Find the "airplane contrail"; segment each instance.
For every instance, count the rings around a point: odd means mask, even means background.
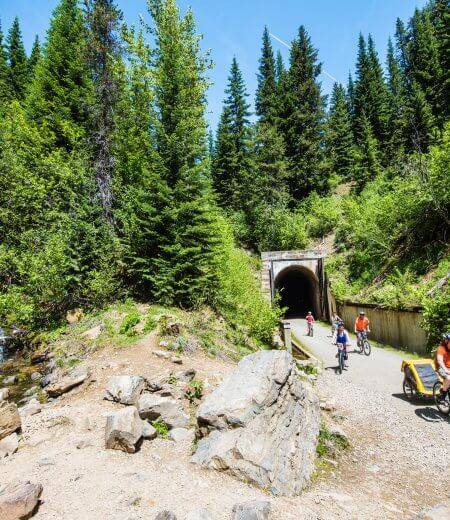
[[[290,49],[291,47],[291,45],[287,43],[272,33],[269,33],[270,36],[285,46]],[[324,70],[322,70],[323,73],[331,79],[336,82],[340,82],[337,79],[326,71]]]

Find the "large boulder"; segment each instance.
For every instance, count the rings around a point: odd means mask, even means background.
[[[118,375],[120,376],[113,376],[108,382],[105,393],[105,399],[117,402],[126,405],[135,405],[139,397],[147,385],[146,380],[140,376]]]
[[[320,418],[319,400],[310,386],[300,381],[293,357],[286,351],[260,351],[242,359],[235,370],[228,375],[214,392],[208,396],[198,409],[197,418],[200,433],[204,438],[200,440],[192,461],[204,467],[224,471],[242,480],[252,483],[268,490],[274,494],[297,495],[309,482],[313,471]]]
[[[143,434],[143,424],[135,407],[126,407],[108,416],[106,425],[105,438],[106,449],[115,449],[124,451],[128,453],[134,453]]]
[[[138,401],[138,408],[141,419],[147,419],[151,421],[161,418],[166,423],[169,428],[186,428],[189,424],[189,417],[184,411],[180,402],[173,399],[155,394],[146,393],[141,395]]]
[[[0,440],[3,439],[11,434],[21,428],[21,418],[16,404],[4,401],[0,403]]]
[[[80,367],[72,370],[68,375],[47,386],[46,390],[49,397],[57,397],[67,392],[80,385],[84,382],[90,377],[90,370],[84,367]]]
[[[2,488],[0,486],[0,518],[3,520],[19,520],[29,518],[37,506],[43,488],[41,484],[34,484],[30,482],[26,482],[14,481]]]

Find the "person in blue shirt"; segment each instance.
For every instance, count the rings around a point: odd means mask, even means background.
[[[345,360],[348,360],[347,347],[350,346],[350,341],[348,333],[345,329],[344,324],[343,322],[339,322],[335,339],[335,344],[339,346],[339,344],[343,346],[345,351]]]

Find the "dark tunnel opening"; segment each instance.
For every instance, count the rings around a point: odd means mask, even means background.
[[[275,282],[275,288],[280,297],[280,307],[286,308],[285,315],[286,318],[304,318],[309,310],[312,312],[315,318],[320,317],[319,298],[319,287],[318,280],[312,272],[305,268],[294,266],[285,269],[277,275]]]

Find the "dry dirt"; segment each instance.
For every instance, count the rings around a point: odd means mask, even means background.
[[[183,368],[155,357],[151,351],[158,349],[156,338],[150,335],[133,346],[120,349],[109,348],[93,355],[87,362],[92,370],[94,381],[75,390],[54,402],[45,405],[41,413],[23,420],[23,445],[15,455],[0,461],[0,484],[16,478],[41,482],[44,488],[41,505],[34,518],[38,520],[122,520],[153,519],[162,509],[171,509],[182,520],[188,512],[201,507],[208,508],[216,520],[230,519],[233,505],[237,502],[255,499],[268,499],[272,502],[273,520],[384,519],[408,518],[426,505],[436,501],[436,493],[442,493],[443,473],[433,468],[435,479],[430,481],[413,463],[416,446],[412,445],[402,456],[403,464],[392,464],[390,459],[398,461],[398,445],[394,430],[387,430],[374,416],[366,423],[347,402],[341,406],[337,398],[338,410],[346,417],[341,424],[350,437],[352,448],[345,454],[337,467],[332,467],[301,496],[293,498],[271,497],[261,491],[225,475],[199,469],[190,462],[191,446],[162,439],[144,442],[139,452],[131,454],[104,449],[104,428],[107,413],[120,406],[103,399],[104,388],[110,376],[116,374],[139,374],[152,377],[184,368],[194,368],[205,385],[206,392],[210,391],[234,365],[231,361],[212,359],[201,352],[183,356]],[[325,372],[318,385],[320,391],[329,395],[334,389],[330,374]],[[343,387],[349,395],[360,390],[348,384]],[[448,470],[448,452],[443,468]],[[417,432],[416,442],[420,444],[421,434]]]

